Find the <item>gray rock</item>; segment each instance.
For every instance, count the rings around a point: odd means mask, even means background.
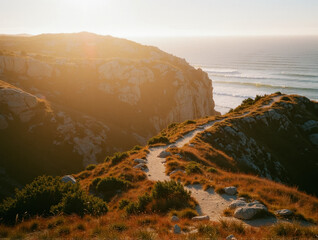
[[[62,177],[61,181],[67,183],[67,182],[71,182],[73,184],[77,183],[76,182],[75,178],[71,175],[66,175]]]
[[[174,148],[178,147],[174,144],[171,144],[171,146],[170,144],[168,148]]]
[[[174,214],[171,218],[171,221],[174,222],[178,222],[179,220],[180,219],[176,216]]]
[[[211,218],[207,215],[203,215],[205,216],[197,216],[192,218],[192,220],[197,221],[209,220]]]
[[[235,195],[237,192],[237,188],[233,186],[229,186],[231,187],[225,187],[224,190],[226,194],[231,195]]]
[[[239,207],[242,207],[247,205],[246,201],[241,200],[237,199],[239,200],[235,200],[230,203],[229,208],[231,209],[235,209]]]
[[[132,168],[139,169],[143,170],[148,168],[147,167],[146,164],[142,163],[140,163],[138,164]]]
[[[178,172],[185,173],[183,174],[187,173],[183,170],[181,169],[177,169],[173,171],[168,175],[170,176]]]
[[[166,151],[162,151],[157,157],[162,158],[166,158],[167,156],[171,156],[171,153]]]
[[[240,207],[237,208],[234,213],[234,217],[245,220],[248,220],[253,218],[259,213],[268,211],[265,205],[258,203],[248,203],[246,206]]]
[[[275,214],[283,217],[287,217],[293,215],[293,212],[291,210],[287,209],[283,209],[275,211]]]
[[[176,223],[174,226],[173,233],[178,234],[182,233],[181,232],[181,229]]]
[[[310,131],[315,128],[318,128],[318,121],[314,120],[310,120],[306,122],[302,125],[303,130],[308,131]]]
[[[139,163],[141,163],[146,164],[147,162],[147,160],[145,159],[134,159],[134,162]]]

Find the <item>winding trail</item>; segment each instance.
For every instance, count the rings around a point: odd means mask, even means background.
[[[185,190],[186,189],[190,191],[193,198],[195,198],[198,203],[196,209],[200,215],[208,215],[210,219],[216,221],[223,218],[234,220],[235,218],[222,217],[223,210],[227,208],[231,201],[235,200],[237,196],[232,196],[224,194],[221,195],[214,192],[215,191],[211,188],[206,191],[203,190],[201,185],[196,184],[192,185],[185,186]],[[170,145],[156,147],[150,148],[147,157],[147,164],[148,170],[146,171],[149,179],[155,181],[163,181],[168,180],[171,178],[165,174],[165,158],[159,157],[157,156],[163,151],[164,151],[173,145],[180,148],[189,143],[197,134],[202,132],[208,129],[213,126],[217,122],[224,121],[228,118],[223,118],[225,119],[216,120],[200,126],[196,129],[186,134],[174,143]],[[274,219],[273,219],[268,222],[268,220],[258,221],[245,221],[245,223],[252,225],[257,225],[259,226],[268,224],[273,223]],[[281,96],[272,97],[272,101],[268,104],[261,107],[263,108],[272,106],[276,102],[280,100]],[[246,112],[234,118],[239,118],[250,113]]]
[[[185,186],[185,189],[191,191],[191,195],[195,198],[198,203],[196,208],[197,212],[201,215],[208,215],[210,218],[210,220],[220,220],[223,210],[228,206],[231,201],[236,199],[236,196],[231,196],[224,194],[220,195],[214,192],[215,191],[211,188],[206,191],[203,190],[201,185],[197,184]],[[158,157],[159,154],[172,146],[169,145],[165,146],[161,146],[148,149],[150,151],[147,156],[147,165],[148,169],[147,174],[149,179],[155,181],[163,181],[168,180],[171,178],[165,174],[165,158]],[[217,122],[225,120],[223,119],[210,122],[186,134],[181,138],[176,141],[173,145],[174,145],[180,148],[189,143],[197,134],[202,132],[213,126]]]

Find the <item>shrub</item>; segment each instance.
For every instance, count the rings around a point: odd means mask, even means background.
[[[178,124],[176,123],[172,123],[168,125],[168,129],[170,129],[176,126]]]
[[[53,206],[51,211],[58,214],[58,213],[73,214],[73,213],[77,214],[81,216],[84,216],[84,214],[90,214],[96,216],[102,215],[108,211],[107,204],[100,199],[96,197],[89,195],[82,191],[78,191],[80,192],[71,193],[67,193],[59,204],[55,206]]]
[[[188,164],[187,165],[185,169],[185,170],[188,175],[193,174],[198,174],[202,173],[202,171],[199,164],[198,163],[191,161],[193,162],[191,162]]]
[[[120,199],[119,206],[118,204],[119,209],[124,209],[128,204],[129,206],[130,201],[126,199],[122,199],[121,201]]]
[[[217,168],[211,167],[207,169],[207,172],[212,173],[216,173],[219,171],[216,169]]]
[[[86,169],[87,170],[92,170],[96,168],[96,164],[91,164],[87,166]]]
[[[86,211],[94,215],[96,212],[90,208],[102,206],[103,212],[107,212],[107,208],[106,204],[103,205],[98,198],[90,196],[80,188],[78,184],[67,183],[61,182],[60,177],[40,176],[20,190],[17,190],[14,198],[6,198],[0,205],[0,214],[2,217],[2,221],[6,223],[14,223],[17,219],[19,220],[37,215],[48,216],[56,213],[57,206],[62,206],[70,201],[70,196],[77,196],[77,198],[83,198],[81,202],[90,201],[90,205],[81,205],[77,212]],[[59,212],[68,213],[63,211],[69,208],[62,208]]]
[[[186,126],[188,124],[195,124],[197,122],[193,120],[188,120],[186,121],[185,122]]]
[[[104,200],[108,201],[120,191],[126,190],[127,189],[131,186],[130,183],[124,180],[113,177],[107,177],[102,179],[98,178],[94,179],[90,186],[90,190],[91,190],[96,193],[102,195]]]
[[[154,200],[153,206],[153,210],[162,212],[166,212],[172,209],[180,209],[186,207],[187,207],[191,204],[189,202],[191,198],[190,196],[190,192],[184,189],[183,185],[180,183],[170,180],[171,181],[167,181],[161,182],[159,181],[155,184],[151,194],[151,196]]]
[[[110,159],[111,163],[111,165],[115,165],[119,163],[124,159],[129,156],[128,155],[126,152],[119,152],[115,153]]]
[[[131,149],[135,151],[143,149],[142,148],[142,146],[138,145],[136,145]]]
[[[198,215],[196,211],[190,208],[186,208],[186,209],[180,211],[177,215],[181,218],[186,218],[190,219]]]
[[[152,200],[151,196],[147,193],[146,193],[143,195],[138,197],[138,201],[136,202],[131,202],[127,205],[126,210],[127,213],[130,214],[135,214],[144,212],[146,209],[146,207]]]
[[[151,138],[148,142],[148,145],[150,145],[158,143],[162,143],[166,144],[170,142],[168,138],[164,136],[160,135],[161,136],[156,136]]]

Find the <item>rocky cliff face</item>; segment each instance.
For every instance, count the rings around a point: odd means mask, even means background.
[[[39,174],[46,173],[53,174],[77,170],[88,164],[102,161],[107,154],[128,149],[137,144],[145,144],[149,138],[171,123],[215,114],[211,81],[202,70],[193,68],[184,60],[163,52],[156,48],[135,43],[130,41],[86,33],[72,34],[43,35],[32,37],[0,37],[0,77],[3,81],[1,85],[0,131],[1,139],[7,143],[0,148],[4,151],[1,165],[9,175],[29,176],[19,180],[24,182]],[[24,167],[13,174],[14,167],[10,170],[8,166],[20,165],[22,162],[34,166],[32,171]]]
[[[318,103],[310,100],[305,97],[294,95],[285,95],[275,94],[258,99],[255,103],[244,104],[231,113],[224,116],[220,121],[215,123],[211,128],[198,136],[193,143],[195,144],[195,149],[199,151],[197,157],[202,157],[226,169],[256,174],[262,177],[289,184],[299,186],[299,188],[313,194],[318,194],[316,184],[318,180],[318,144],[317,140],[318,132]]]

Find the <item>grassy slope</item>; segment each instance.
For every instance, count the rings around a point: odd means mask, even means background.
[[[88,190],[91,182],[98,177],[112,176],[132,181],[132,188],[126,192],[118,194],[109,202],[110,213],[97,219],[86,215],[83,219],[75,216],[61,216],[49,218],[40,218],[26,221],[13,227],[0,226],[0,236],[32,236],[36,238],[51,237],[108,237],[112,238],[121,237],[128,237],[146,239],[153,239],[157,237],[161,239],[170,239],[176,236],[169,233],[174,224],[170,221],[169,215],[146,214],[127,216],[125,212],[118,209],[118,204],[121,199],[135,200],[145,192],[149,191],[154,184],[146,178],[144,172],[133,168],[135,158],[145,158],[148,146],[141,149],[129,151],[127,157],[114,166],[110,159],[91,170],[86,170],[74,175],[83,187]],[[252,175],[235,172],[238,167],[234,160],[223,152],[215,149],[212,153],[220,158],[219,162],[227,162],[228,166],[225,167],[217,161],[212,161],[203,154],[207,149],[207,145],[195,139],[196,148],[185,147],[181,149],[170,149],[173,154],[179,153],[184,157],[180,158],[176,154],[167,158],[167,172],[172,171],[174,167],[187,169],[188,161],[195,160],[201,170],[200,174],[183,175],[179,173],[174,175],[174,178],[186,184],[193,183],[202,183],[206,188],[212,187],[219,191],[226,186],[233,185],[238,187],[239,196],[256,199],[266,204],[271,212],[283,208],[288,208],[296,212],[296,218],[302,218],[318,223],[318,199],[294,188],[272,181]],[[270,227],[255,228],[227,222],[215,223],[208,222],[196,223],[183,219],[179,224],[185,232],[190,232],[193,227],[197,228],[199,232],[189,234],[193,239],[204,237],[225,237],[231,233],[238,237],[252,237],[256,238],[267,237],[313,237],[318,232],[317,228],[305,228],[295,225],[288,225],[280,224]],[[192,130],[197,126],[215,119],[217,117],[210,117],[192,122],[186,122],[173,125],[164,130],[159,134],[168,138],[171,143],[179,137]],[[239,115],[235,111],[219,118]],[[252,110],[253,106],[248,109]]]

